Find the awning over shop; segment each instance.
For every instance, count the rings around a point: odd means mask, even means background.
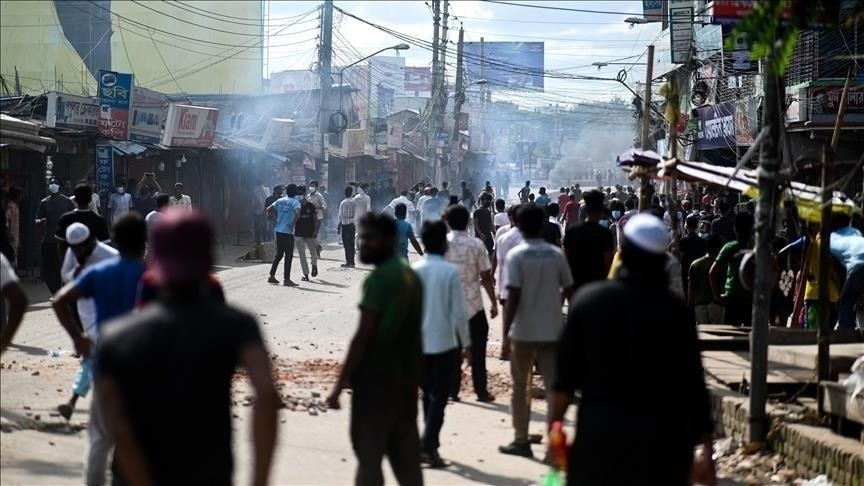
[[[56,145],[56,140],[52,138],[40,136],[39,134],[42,126],[38,124],[18,119],[4,114],[0,114],[0,143],[17,148],[44,153],[50,145]]]
[[[740,170],[736,173],[734,167],[725,167],[699,162],[672,160],[664,164],[664,169],[661,175],[668,175],[672,170],[676,171],[680,179],[692,182],[702,182],[714,185],[725,186],[738,191],[752,198],[757,198],[759,194],[757,175],[755,170]],[[807,221],[818,223],[821,219],[821,187],[814,186],[792,181],[783,192],[781,197],[785,200],[795,201],[800,217]],[[857,210],[853,202],[842,192],[834,191],[832,199],[832,212],[839,212],[851,214]]]
[[[120,155],[139,155],[147,150],[151,147],[133,142],[127,141],[112,140],[109,143],[113,148],[115,154]]]

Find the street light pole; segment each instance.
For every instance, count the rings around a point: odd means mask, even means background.
[[[402,43],[397,45],[384,48],[341,68],[339,72],[339,113],[345,116],[343,110],[343,96],[344,92],[343,87],[343,79],[345,70],[388,50],[394,50],[398,52],[402,50],[406,50],[410,49],[410,45]],[[346,120],[347,122],[347,115]]]
[[[643,99],[644,104],[641,131],[641,146],[644,151],[650,148],[649,140],[651,105],[651,90],[653,75],[654,53],[654,44],[648,46],[645,92]],[[642,175],[641,180],[639,203],[639,211],[647,210],[651,205],[651,195],[652,189],[649,178]]]

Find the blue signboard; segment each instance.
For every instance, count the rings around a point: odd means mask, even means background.
[[[465,42],[464,47],[464,62],[468,78],[474,80],[485,79],[490,87],[544,88],[544,42]]]
[[[96,173],[97,191],[112,190],[114,183],[114,173],[113,146],[109,145],[96,145],[96,152],[97,156],[96,165]]]
[[[100,103],[104,106],[129,110],[131,102],[132,92],[133,78],[132,74],[114,72],[113,71],[99,70],[98,75],[99,87],[98,96]]]
[[[700,150],[724,148],[735,148],[737,144],[736,140],[735,113],[735,106],[733,102],[726,102],[720,104],[698,108],[699,118],[698,138]]]

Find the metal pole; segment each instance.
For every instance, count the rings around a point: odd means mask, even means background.
[[[453,118],[454,116],[454,123],[452,139],[457,145],[455,149],[452,153],[460,153],[460,147],[458,146],[459,136],[459,121],[462,107],[465,99],[464,86],[463,51],[464,33],[464,29],[460,27],[459,34],[459,39],[457,47],[457,59],[455,88],[454,107]],[[450,174],[458,178],[459,168],[456,164],[456,159],[451,160]]]
[[[749,425],[749,442],[764,442],[767,434],[768,426],[766,411],[767,387],[767,372],[770,298],[773,285],[771,242],[773,234],[771,224],[776,205],[777,178],[779,169],[780,111],[779,96],[782,81],[773,70],[772,52],[766,64],[767,71],[764,77],[764,123],[769,132],[762,145],[758,176],[759,200],[755,224],[755,270],[753,293],[750,352],[751,366],[749,406],[750,410]]]
[[[818,308],[820,322],[817,332],[817,376],[818,382],[830,380],[830,339],[834,323],[831,319],[831,305],[829,292],[830,246],[832,206],[832,190],[829,183],[836,149],[839,142],[840,134],[846,109],[851,81],[852,69],[850,68],[847,74],[839,106],[830,148],[823,146],[822,157],[822,201],[820,226],[819,267],[818,279],[819,283]],[[824,399],[823,390],[820,385],[817,389],[817,401],[818,411],[821,416],[824,412],[823,403]]]
[[[648,150],[650,146],[648,138],[649,138],[651,103],[651,90],[653,75],[654,53],[654,44],[648,46],[645,92],[643,99],[644,104],[643,109],[643,115],[641,131],[641,145],[643,150]],[[642,176],[641,180],[639,210],[643,211],[650,208],[653,189],[647,176]]]
[[[439,110],[440,99],[438,91],[442,89],[440,79],[441,77],[439,55],[440,19],[440,0],[432,0],[433,20],[432,72],[432,96],[429,103],[429,108],[431,111],[427,114],[431,122],[428,126],[427,143],[427,156],[429,161],[433,161],[433,179],[437,171],[437,158],[436,154],[437,142],[437,114]]]
[[[323,6],[323,11],[321,29],[321,47],[319,55],[319,63],[318,67],[319,79],[319,110],[320,114],[319,119],[319,133],[320,137],[319,146],[319,157],[324,160],[325,154],[326,138],[329,127],[329,116],[328,109],[329,105],[327,101],[332,82],[331,76],[332,48],[332,30],[333,0],[325,0]],[[340,81],[340,94],[341,92],[341,79]]]

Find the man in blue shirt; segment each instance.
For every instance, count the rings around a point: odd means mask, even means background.
[[[840,329],[852,329],[856,328],[854,309],[856,301],[864,292],[864,237],[860,231],[850,225],[850,216],[843,214],[834,214],[832,224],[834,230],[831,235],[830,242],[830,253],[846,267],[846,280],[842,288],[840,298],[837,304],[837,313]]]
[[[121,258],[105,261],[87,269],[74,281],[61,288],[54,297],[52,306],[61,324],[73,340],[76,352],[89,358],[92,344],[96,340],[106,322],[133,311],[140,280],[145,268],[143,258],[147,236],[147,227],[142,217],[133,211],[117,219],[114,224],[114,240]],[[99,399],[95,394],[90,408],[89,443],[85,471],[85,484],[104,484],[108,455],[114,443],[108,434]],[[76,324],[70,308],[78,299],[92,299],[96,309],[95,335],[87,336]],[[98,376],[94,376],[94,383],[98,383]]]
[[[423,252],[414,234],[412,225],[406,221],[407,213],[407,205],[398,202],[395,207],[394,212],[396,219],[396,251],[397,255],[403,258],[408,258],[408,242],[410,241],[417,253],[422,256]]]
[[[547,191],[545,187],[541,187],[539,190],[540,195],[536,198],[535,203],[536,204],[543,207],[547,206],[551,202],[551,198],[548,196]]]
[[[288,184],[285,196],[277,200],[266,209],[267,213],[276,215],[276,223],[275,227],[276,237],[276,246],[274,258],[270,271],[268,283],[275,284],[280,282],[274,277],[284,254],[285,261],[283,285],[289,287],[298,286],[290,278],[291,267],[294,249],[294,233],[300,210],[300,204],[295,197],[297,190],[297,186],[293,184]]]

